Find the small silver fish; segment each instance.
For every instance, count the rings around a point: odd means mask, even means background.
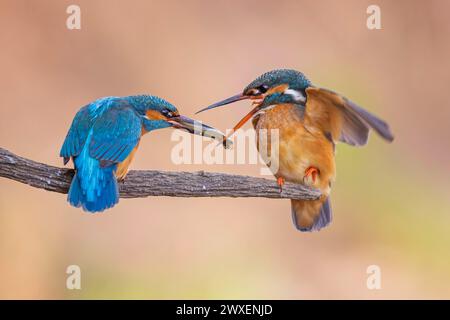
[[[185,116],[180,115],[180,116],[173,118],[173,122],[171,122],[175,128],[181,129],[189,132],[195,134],[211,138],[220,142],[225,149],[231,148],[232,144],[233,144],[231,140],[227,139],[221,131],[217,129],[202,123],[202,122],[194,120]]]

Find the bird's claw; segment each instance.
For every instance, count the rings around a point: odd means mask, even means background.
[[[305,174],[303,178],[304,183],[306,183],[309,178],[311,179],[312,183],[315,183],[317,179],[318,174],[320,173],[319,169],[316,168],[311,166],[312,167],[308,167],[305,171]]]
[[[277,184],[279,187],[279,192],[282,193],[284,182],[285,184],[285,179],[282,177],[278,177],[277,180]]]

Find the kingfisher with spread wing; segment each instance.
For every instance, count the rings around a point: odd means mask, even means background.
[[[189,132],[214,138],[227,143],[222,134],[214,128],[202,124],[180,114],[175,106],[160,98],[148,95],[139,95],[124,97],[107,97],[99,99],[81,108],[76,115],[73,121],[60,152],[65,164],[72,158],[75,166],[75,173],[68,194],[68,200],[70,204],[90,212],[98,212],[113,207],[119,200],[118,180],[124,179],[138,147],[141,138],[144,134],[154,130],[171,127],[185,130]]]
[[[200,112],[249,98],[255,105],[247,115],[234,126],[233,131],[238,129],[251,119],[259,141],[259,132],[267,132],[267,149],[271,151],[270,140],[270,133],[272,129],[278,129],[279,140],[278,163],[277,171],[273,172],[281,189],[284,181],[303,184],[319,189],[323,193],[318,200],[311,201],[305,200],[291,200],[293,222],[300,231],[316,231],[328,225],[332,218],[329,196],[332,183],[335,178],[336,169],[335,164],[335,143],[342,142],[355,146],[361,146],[367,143],[370,129],[374,130],[384,139],[390,142],[394,139],[387,123],[362,108],[346,98],[332,91],[314,86],[302,73],[294,70],[282,69],[268,72],[262,75],[248,85],[243,92],[204,108]]]

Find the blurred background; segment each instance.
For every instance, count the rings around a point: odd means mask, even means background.
[[[102,96],[148,93],[164,97],[190,116],[201,107],[234,94],[263,72],[280,67],[301,70],[317,85],[333,89],[389,121],[397,139],[389,145],[373,134],[367,147],[359,149],[340,144],[337,149],[337,178],[332,195],[334,220],[331,226],[317,233],[299,233],[292,224],[289,201],[263,199],[195,198],[166,198],[122,199],[117,207],[102,214],[91,215],[68,205],[65,195],[45,191],[0,178],[0,298],[88,298],[204,298],[311,299],[450,298],[450,114],[449,101],[450,65],[450,3],[446,1],[163,1],[24,1],[0,0],[0,147],[40,162],[61,166],[59,151],[73,117],[80,107]],[[175,165],[169,160],[173,143],[168,129],[146,135],[131,169],[206,170],[259,176],[260,165]],[[198,118],[223,130],[232,126],[250,107],[243,101],[231,108],[200,114]],[[82,290],[66,290],[66,267],[73,264],[81,266]],[[81,7],[81,30],[66,29],[67,7],[72,3]],[[368,30],[366,8],[371,4],[380,5],[382,30]],[[381,290],[367,290],[367,266],[378,265],[381,269]]]

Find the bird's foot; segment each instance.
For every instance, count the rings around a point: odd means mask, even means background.
[[[285,182],[285,179],[282,177],[278,177],[277,180],[277,184],[279,187],[279,192],[282,193],[283,186]]]
[[[305,170],[305,174],[303,178],[303,181],[306,185],[309,182],[313,184],[315,183],[320,172],[317,168],[310,166]]]

